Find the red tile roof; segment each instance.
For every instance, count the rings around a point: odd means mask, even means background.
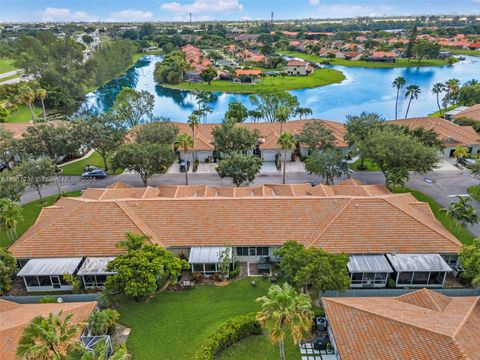
[[[302,60],[290,60],[289,62],[288,60],[287,66],[302,66],[304,67],[308,65],[308,62],[306,62]]]
[[[252,75],[254,76],[258,76],[263,72],[260,70],[240,69],[237,69],[236,68],[235,73],[237,77],[244,75],[248,76]]]
[[[280,245],[289,240],[296,240],[308,246],[317,246],[332,252],[361,253],[388,253],[394,250],[403,253],[458,253],[461,245],[434,217],[432,213],[419,206],[419,202],[409,194],[391,194],[382,186],[370,185],[364,186],[349,182],[333,186],[319,185],[313,188],[310,184],[273,185],[239,188],[208,187],[203,185],[185,186],[161,186],[157,188],[126,188],[122,186],[105,189],[90,189],[80,198],[62,198],[52,207],[44,208],[36,222],[10,249],[16,258],[92,256],[115,256],[123,251],[115,246],[128,231],[149,235],[154,242],[166,247],[185,246],[220,246],[226,243],[236,246],[247,245]],[[185,219],[190,219],[191,226],[185,226]]]
[[[480,104],[477,104],[470,107],[466,110],[460,112],[454,115],[454,118],[457,119],[464,117],[478,121],[480,121]]]
[[[66,316],[73,313],[72,324],[76,324],[85,323],[96,306],[96,302],[70,303],[30,304],[19,304],[0,299],[0,359],[5,360],[13,360],[17,359],[16,354],[16,349],[24,328],[30,323],[33,318],[40,315],[46,317],[51,313],[58,313],[62,310],[62,316]],[[81,332],[78,332],[76,337],[80,338]]]
[[[322,298],[324,307],[341,360],[358,360],[373,359],[378,360],[401,359],[430,360],[480,360],[480,297],[448,297],[430,290],[423,289],[397,297],[382,297]]]

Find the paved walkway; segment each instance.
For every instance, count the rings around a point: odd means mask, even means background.
[[[14,70],[6,72],[0,74],[0,81],[3,77],[4,78],[15,75],[19,74],[22,71],[18,69],[17,69],[15,70]]]
[[[196,174],[216,174],[216,168],[218,165],[218,163],[200,163]],[[299,161],[295,162],[287,162],[286,171],[288,173],[303,173],[305,170],[304,163]],[[276,166],[274,162],[263,162],[260,174],[281,174],[281,170],[277,170]],[[180,169],[178,162],[176,162],[168,169],[167,174],[181,174]],[[189,174],[192,173],[192,165],[190,168]]]

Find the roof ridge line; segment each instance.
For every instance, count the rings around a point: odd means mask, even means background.
[[[143,233],[151,238],[156,240],[159,244],[163,246],[163,242],[159,240],[159,239],[156,235],[144,221],[136,214],[132,208],[128,206],[125,202],[121,201],[115,201],[116,204]]]
[[[374,316],[380,317],[389,320],[409,326],[410,326],[436,334],[447,337],[447,338],[455,340],[452,335],[446,334],[444,332],[436,331],[433,330],[416,324],[409,323],[405,321],[395,318],[386,316],[386,315],[376,313],[370,310],[365,309],[356,307],[352,305],[339,302],[336,303],[347,307],[370,314]],[[408,303],[405,303],[411,306],[415,306],[419,308],[420,306]],[[398,301],[396,296],[394,300]],[[425,310],[433,311],[435,310],[432,310],[427,309]],[[422,307],[421,308],[425,309],[426,308]]]
[[[480,297],[476,297],[476,298],[469,310],[457,328],[452,336],[452,339],[453,337],[456,343],[456,336],[467,320],[477,305],[480,301]]]
[[[447,237],[436,229],[430,226],[422,219],[417,218],[413,216],[412,215],[412,214],[406,211],[396,204],[389,200],[391,198],[387,197],[380,197],[389,203],[393,206],[401,211],[408,216],[426,226],[443,237],[447,238],[450,242],[460,246],[462,245],[460,241],[452,234],[445,228],[445,229],[449,234],[455,238],[456,242]],[[423,214],[419,211],[417,209],[413,208],[415,212],[419,213],[421,217],[425,215],[426,214]],[[433,220],[437,222],[443,227],[443,225],[434,217],[433,216]],[[396,194],[399,195],[405,195],[403,194]]]
[[[308,245],[308,247],[310,247],[317,241],[319,237],[325,233],[326,231],[341,214],[343,214],[343,213],[347,207],[353,200],[353,198],[350,198],[341,210],[337,213],[323,230],[316,236],[314,240],[311,241]]]
[[[433,304],[437,310],[439,312],[443,311],[437,303],[435,299],[433,297],[430,291],[429,291],[425,288],[421,289],[428,294],[428,296],[431,300]]]

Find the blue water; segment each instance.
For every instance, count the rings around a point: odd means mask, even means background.
[[[432,85],[437,82],[444,82],[449,79],[456,78],[463,82],[476,78],[480,80],[480,58],[466,57],[466,59],[452,66],[384,69],[372,68],[353,68],[338,66],[333,67],[345,73],[346,79],[342,83],[311,89],[306,89],[290,91],[293,95],[297,96],[301,104],[312,109],[314,117],[331,120],[344,121],[347,114],[357,114],[363,111],[381,113],[386,119],[394,119],[394,113],[396,92],[392,87],[392,83],[395,77],[402,76],[407,80],[407,84],[415,84],[420,86],[422,92],[418,99],[413,101],[409,113],[409,117],[424,116],[437,110],[436,99],[431,92]],[[155,84],[153,77],[155,63],[161,61],[162,57],[157,55],[150,55],[142,58],[123,76],[112,81],[88,95],[84,105],[92,110],[101,112],[108,111],[122,87],[130,87],[139,90],[146,90],[155,95],[154,115],[167,117],[174,121],[184,122],[196,107],[195,100],[190,92],[163,88]],[[252,108],[248,95],[223,93],[215,93],[215,98],[211,105],[214,110],[208,117],[207,122],[221,122],[230,100],[237,100],[241,102],[248,108]],[[399,106],[399,118],[405,115],[406,102],[402,96]]]

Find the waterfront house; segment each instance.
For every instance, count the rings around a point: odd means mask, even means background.
[[[367,56],[366,61],[369,62],[380,62],[395,63],[398,56],[398,54],[394,52],[376,51],[374,51],[371,55]]]
[[[285,65],[284,72],[290,75],[301,75],[303,76],[308,75],[313,72],[314,68],[308,62],[301,60],[291,60]]]

